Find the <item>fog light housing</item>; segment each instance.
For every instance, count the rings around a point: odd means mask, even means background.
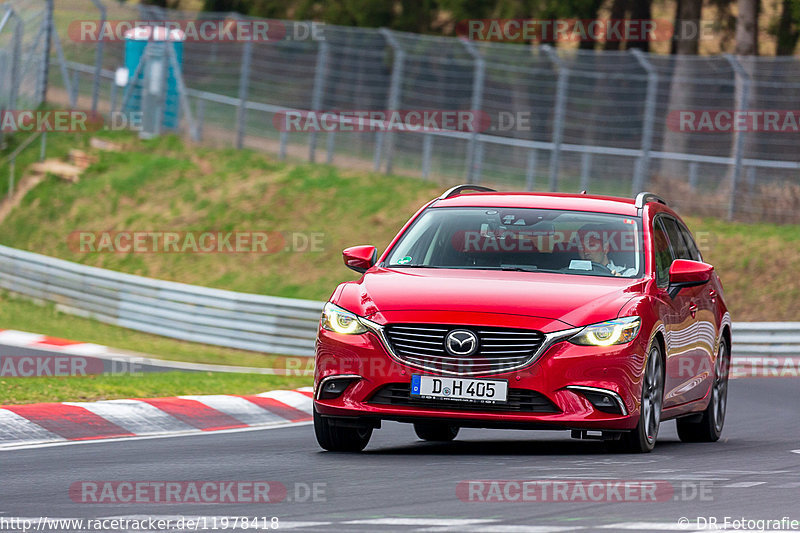
[[[613,414],[628,415],[627,410],[620,396],[615,392],[599,388],[582,386],[568,386],[566,389],[579,393],[583,396],[598,410],[606,413]]]
[[[360,378],[360,376],[330,376],[322,380],[319,386],[317,394],[317,399],[335,399],[341,396],[349,386],[352,383]]]

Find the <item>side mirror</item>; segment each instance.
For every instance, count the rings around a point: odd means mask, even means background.
[[[374,246],[368,245],[362,245],[346,248],[343,252],[343,260],[345,265],[349,268],[357,272],[361,273],[365,272],[377,262],[377,250]]]
[[[676,259],[670,267],[669,274],[669,294],[674,298],[681,288],[702,285],[710,281],[714,268],[712,265],[705,263],[696,261],[680,259]]]

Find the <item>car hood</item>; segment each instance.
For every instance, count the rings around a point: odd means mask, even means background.
[[[351,311],[381,323],[413,320],[414,315],[429,317],[438,312],[447,312],[449,317],[459,313],[499,314],[513,316],[535,317],[561,322],[566,326],[580,326],[617,317],[621,307],[643,288],[644,280],[638,279],[529,272],[472,270],[403,268],[397,269],[375,268],[367,272],[360,280],[343,284],[334,297],[335,303]]]

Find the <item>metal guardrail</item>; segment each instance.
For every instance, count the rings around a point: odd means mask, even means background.
[[[314,343],[322,302],[248,294],[147,278],[78,264],[0,245],[0,287],[33,298],[55,303],[63,311],[140,331],[188,341],[262,352],[304,356],[313,355]]]
[[[737,356],[762,356],[766,355],[777,356],[800,355],[800,322],[741,322],[733,324],[733,354]]]
[[[324,302],[249,294],[154,279],[92,267],[0,245],[0,287],[32,298],[54,303],[63,311],[140,331],[188,341],[261,352],[306,356],[313,356],[318,320]],[[733,357],[800,355],[800,322],[739,322],[733,324]]]

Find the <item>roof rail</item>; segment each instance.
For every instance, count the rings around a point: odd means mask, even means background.
[[[456,195],[460,194],[465,191],[470,190],[481,192],[496,192],[496,190],[487,187],[476,185],[462,184],[451,188],[444,192],[438,199],[441,200],[449,198]]]
[[[640,192],[636,197],[635,202],[635,206],[638,210],[644,207],[644,205],[652,201],[660,203],[666,206],[667,202],[662,198],[654,193],[648,192]]]

